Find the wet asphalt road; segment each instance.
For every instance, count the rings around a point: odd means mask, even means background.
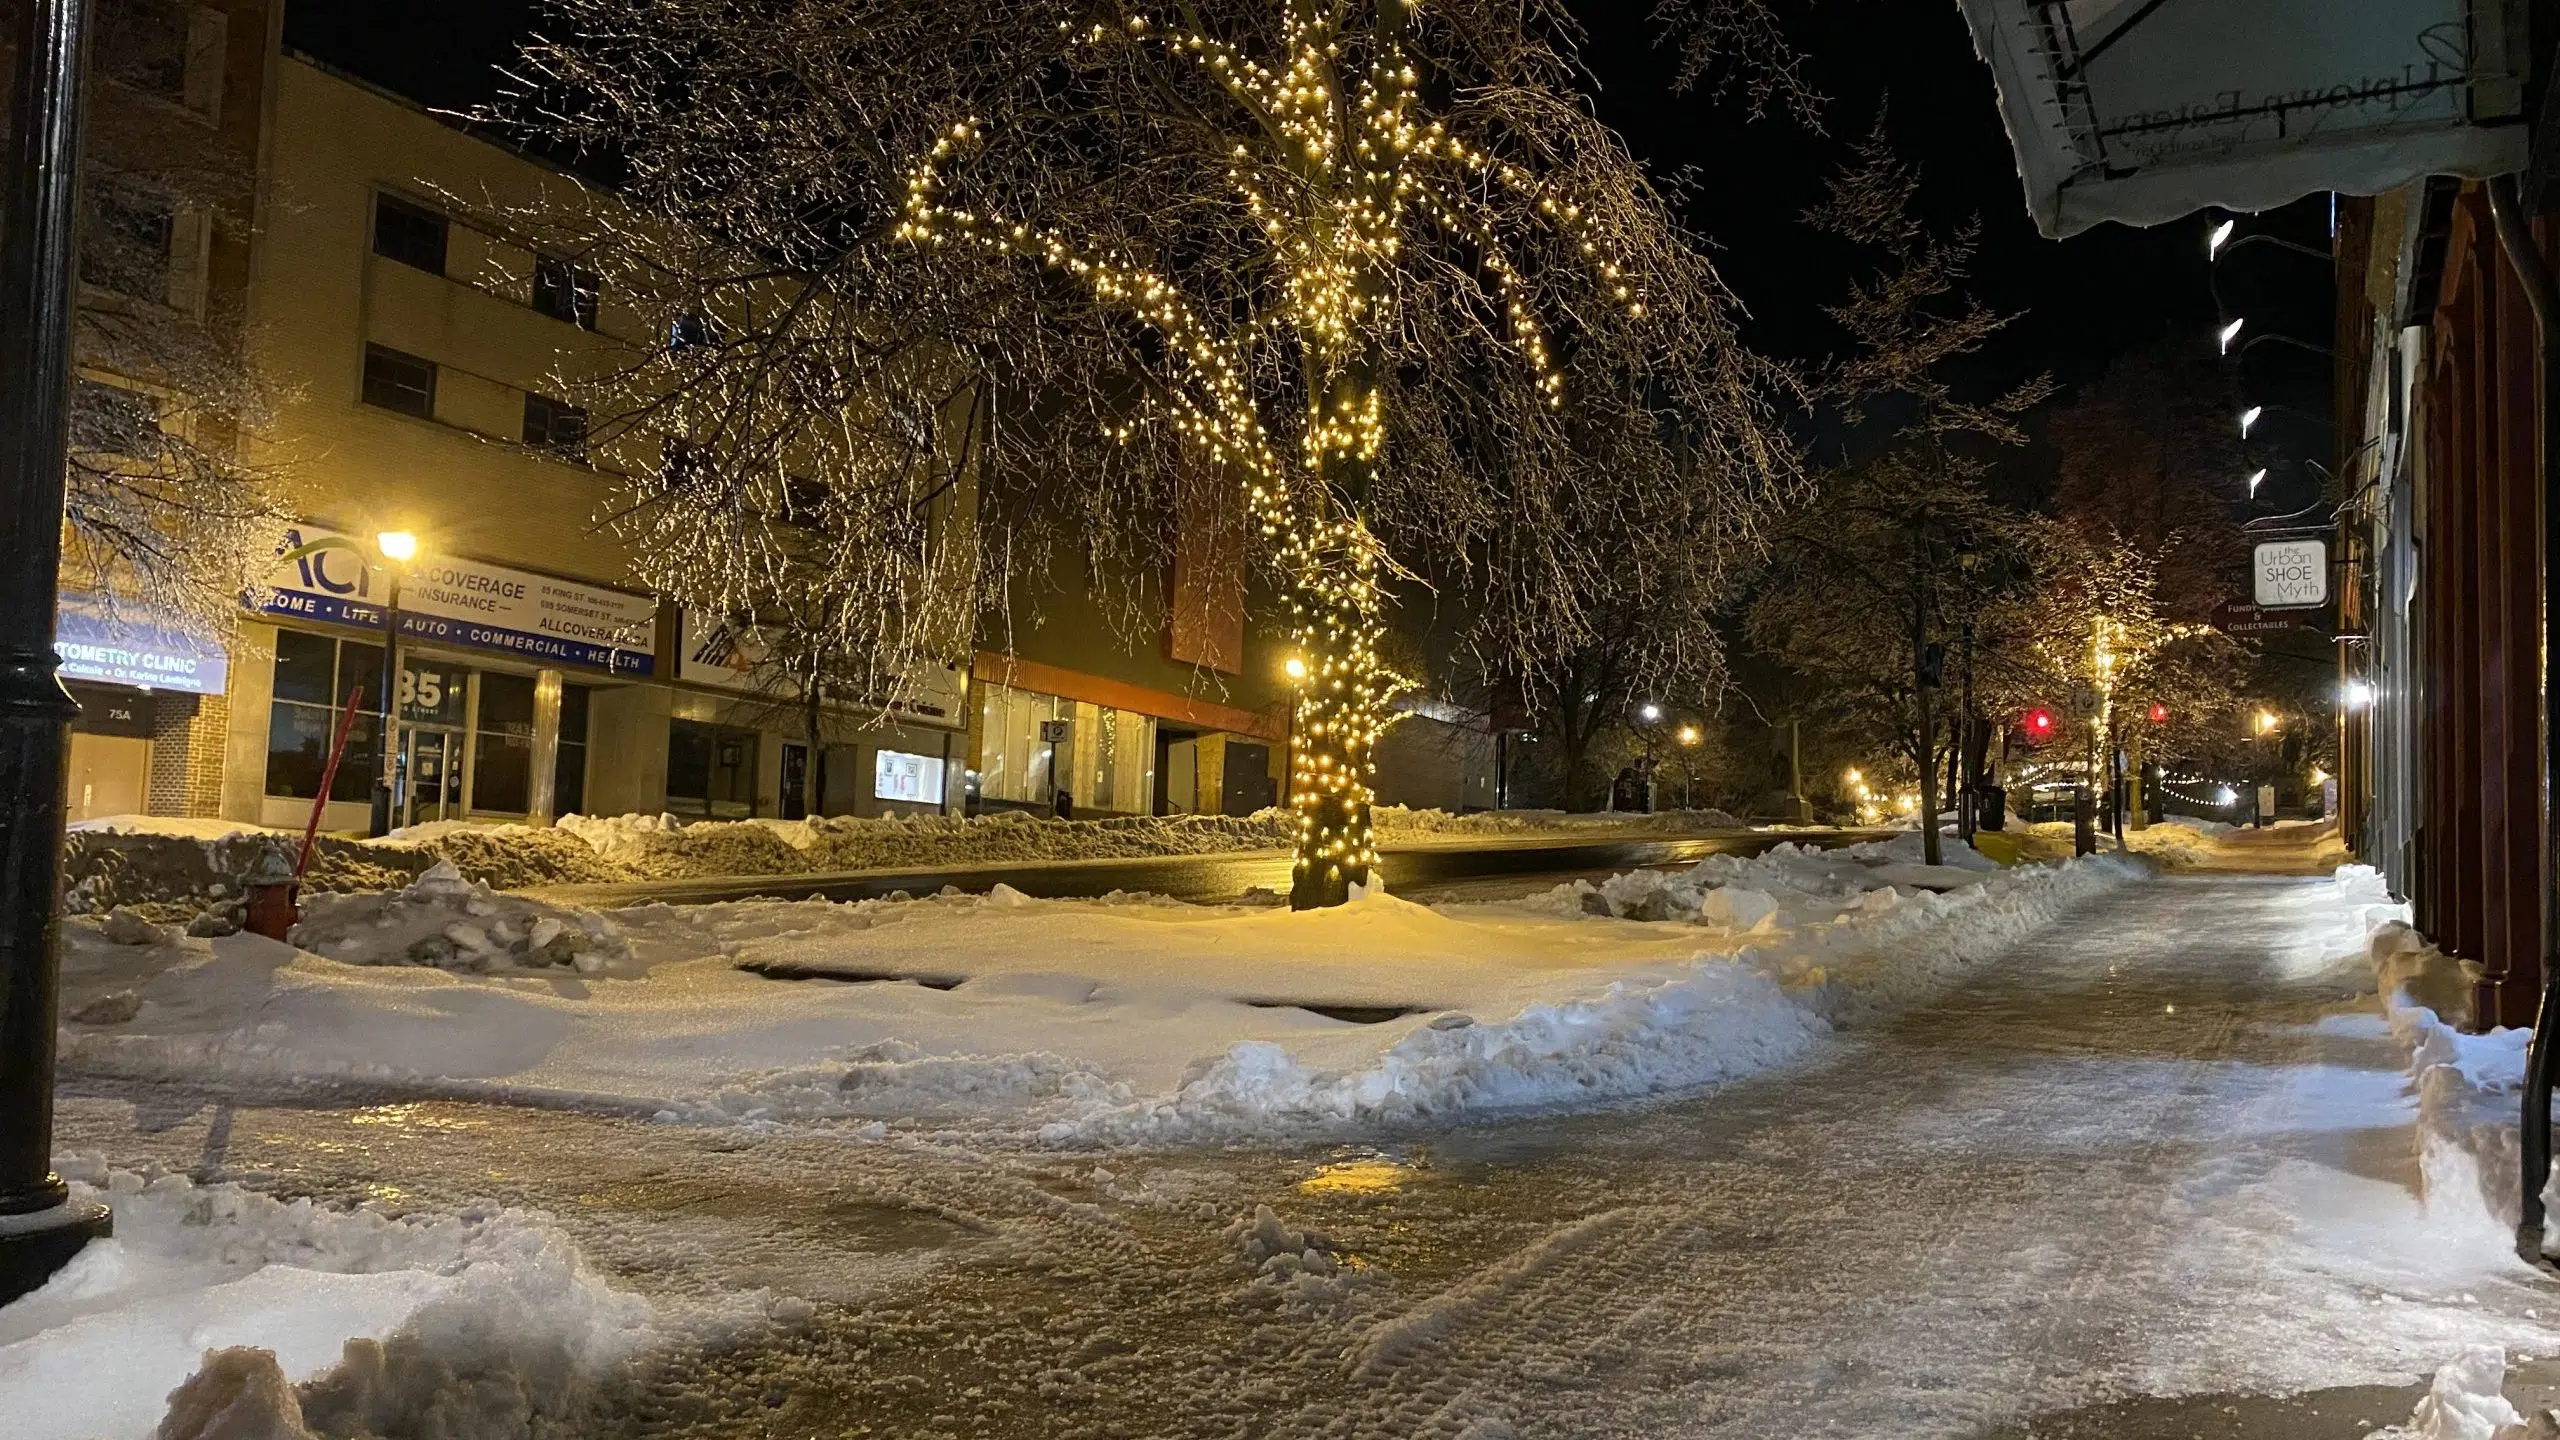
[[[1193,903],[1228,903],[1257,888],[1285,894],[1291,881],[1290,857],[1283,851],[1256,851],[1197,855],[993,864],[934,869],[727,877],[601,885],[552,886],[527,892],[562,903],[601,907],[651,903],[696,904],[757,898],[855,900],[936,893],[947,887],[980,894],[999,884],[1042,898],[1091,898],[1118,891],[1154,893]],[[1788,841],[1826,848],[1884,837],[1885,831],[1828,830],[1778,833],[1738,832],[1688,838],[1587,841],[1507,837],[1480,843],[1385,850],[1381,868],[1389,893],[1421,901],[1480,899],[1519,892],[1525,879],[1546,883],[1698,861],[1715,854],[1756,855]]]

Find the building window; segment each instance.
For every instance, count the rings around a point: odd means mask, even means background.
[[[596,273],[575,266],[569,261],[548,256],[536,256],[532,306],[540,313],[592,330],[596,329],[600,281]]]
[[[679,312],[669,323],[667,343],[669,351],[679,353],[710,346],[716,339],[715,329],[707,318],[695,312]]]
[[[583,462],[586,454],[587,414],[582,408],[529,391],[525,398],[522,436],[525,446],[555,453],[565,459]]]
[[[175,210],[168,200],[129,194],[99,194],[92,200],[80,247],[80,278],[85,283],[132,298],[165,304],[169,294]]]
[[[754,814],[758,734],[754,731],[679,719],[670,722],[666,808],[670,813],[717,818],[748,818]]]
[[[554,814],[583,813],[587,764],[591,687],[564,683],[561,693],[558,748],[554,774]]]
[[[182,100],[185,90],[189,26],[185,7],[162,0],[140,0],[134,3],[98,7],[98,68],[101,73],[126,86],[170,100]]]
[[[306,799],[317,798],[339,710],[352,690],[358,692],[346,749],[330,788],[331,801],[362,802],[371,796],[379,766],[377,743],[383,657],[379,646],[292,631],[278,631],[265,788],[268,795]]]
[[[361,399],[367,404],[423,418],[433,418],[435,402],[436,367],[433,362],[379,345],[366,345]]]
[[[440,276],[446,273],[448,222],[444,215],[388,194],[376,194],[373,247],[375,254]]]
[[[151,395],[78,376],[74,380],[70,443],[74,453],[120,456],[137,460],[160,457],[169,439],[161,429],[158,403]]]
[[[476,711],[470,806],[475,811],[523,815],[530,809],[535,701],[535,681],[529,676],[484,670],[479,676],[479,693]]]

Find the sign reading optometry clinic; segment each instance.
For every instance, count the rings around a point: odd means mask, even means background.
[[[421,555],[404,567],[394,587],[389,569],[366,540],[317,527],[296,525],[282,533],[274,568],[252,602],[262,614],[379,629],[394,623],[399,635],[440,644],[510,654],[540,663],[585,667],[623,675],[651,675],[655,668],[655,599],[642,595],[450,556]]]

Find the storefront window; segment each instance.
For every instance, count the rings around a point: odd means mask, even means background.
[[[983,799],[1028,804],[1048,804],[1056,797],[1051,785],[1052,766],[1079,814],[1101,811],[1142,814],[1152,809],[1155,721],[1151,716],[989,683],[980,685],[983,724],[978,790]]]
[[[377,744],[382,652],[376,645],[290,631],[278,631],[265,793],[308,800],[318,795],[337,716],[351,689],[360,692],[345,752],[330,788],[331,801],[363,802],[371,795],[379,765]]]
[[[670,723],[667,782],[667,808],[671,813],[719,818],[745,818],[753,815],[758,733],[754,731],[679,719]]]
[[[480,673],[471,787],[471,807],[478,811],[521,814],[530,809],[535,699],[535,681],[529,676],[496,672]]]
[[[554,814],[583,813],[591,687],[564,683],[561,693],[559,741],[554,773]]]
[[[1091,734],[1089,743],[1079,739],[1080,772],[1087,782],[1077,788],[1076,802],[1079,810],[1094,809],[1129,814],[1146,814],[1152,808],[1154,719],[1144,714],[1079,703],[1076,707],[1078,728]]]

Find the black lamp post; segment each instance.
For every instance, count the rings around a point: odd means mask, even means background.
[[[54,645],[65,480],[77,194],[87,27],[86,0],[27,0],[21,11],[5,196],[0,202],[0,558],[0,778],[0,1304],[32,1291],[111,1225],[104,1206],[71,1204],[50,1162],[58,977],[60,861],[63,834],[67,722],[78,710],[57,678]]]

